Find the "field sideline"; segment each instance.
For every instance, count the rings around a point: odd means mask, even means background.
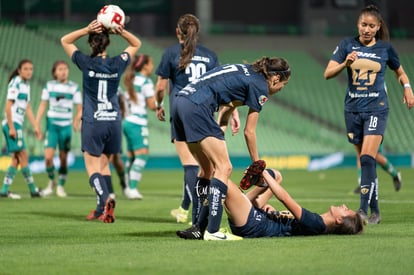
[[[381,224],[368,226],[364,234],[356,236],[330,236],[254,239],[248,239],[238,242],[211,242],[182,240],[175,236],[175,231],[189,226],[176,223],[168,212],[180,204],[182,184],[182,172],[178,170],[147,170],[139,189],[145,198],[141,201],[128,201],[121,194],[117,177],[112,177],[117,194],[116,221],[113,225],[99,222],[87,222],[84,218],[95,205],[95,197],[87,182],[85,172],[70,172],[66,190],[70,196],[64,199],[54,196],[44,199],[30,199],[21,174],[17,176],[10,190],[24,196],[21,200],[0,199],[1,214],[0,219],[0,274],[167,274],[274,274],[278,273],[301,274],[413,274],[414,266],[412,259],[414,243],[414,170],[402,168],[403,186],[399,192],[394,191],[390,177],[379,168]],[[333,169],[317,172],[283,170],[285,187],[302,206],[319,213],[326,211],[329,205],[346,204],[355,210],[359,205],[359,196],[350,194],[356,184],[356,169]],[[45,174],[34,174],[38,186],[45,187],[47,181]],[[242,171],[236,170],[232,177],[235,181],[239,179]],[[279,208],[283,207],[274,200],[273,204]],[[223,218],[222,227],[227,226],[227,221]]]

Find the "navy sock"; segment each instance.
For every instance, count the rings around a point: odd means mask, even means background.
[[[112,181],[111,175],[107,175],[103,176],[103,177],[105,181],[105,183],[107,187],[108,193],[114,193]]]
[[[184,181],[183,200],[181,204],[181,207],[186,210],[188,210],[190,205],[193,200],[193,196],[192,198],[194,188],[197,181],[197,176],[199,167],[195,165],[185,165],[184,168]]]
[[[198,178],[197,182],[194,188],[193,189],[193,195],[192,216],[192,222],[193,224],[197,223],[203,204],[203,202],[207,199],[209,187],[210,185],[210,180],[208,179],[202,178]],[[207,211],[208,209],[208,203],[207,205]]]
[[[372,189],[373,189],[372,195],[370,201],[371,214],[374,213],[379,213],[378,196],[378,179],[376,179]]]
[[[105,203],[109,195],[104,177],[99,173],[94,173],[89,179],[89,183],[90,185],[94,190],[97,196],[97,205],[96,212],[98,213],[102,213],[104,208]]]
[[[363,155],[360,157],[361,167],[361,181],[360,185],[361,189],[360,198],[360,209],[364,211],[367,215],[368,211],[368,207],[372,198],[375,184],[377,178],[376,169],[376,160],[372,157],[368,155]],[[378,208],[378,203],[377,206]]]
[[[208,224],[207,228],[208,232],[213,233],[219,231],[223,212],[223,203],[225,199],[227,192],[227,186],[221,181],[215,178],[214,177],[211,181],[209,193],[208,197],[209,205],[209,209]]]

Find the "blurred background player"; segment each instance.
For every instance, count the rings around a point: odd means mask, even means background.
[[[382,154],[382,150],[383,146],[382,143],[379,148],[379,150],[376,156],[376,160],[377,164],[379,164],[383,170],[389,174],[392,178],[395,191],[399,191],[402,185],[402,179],[401,174],[388,159],[385,155]],[[361,171],[360,158],[357,151],[357,166],[358,186],[354,189],[353,193],[356,194],[360,194]]]
[[[61,39],[61,43],[65,51],[82,72],[83,76],[83,104],[81,138],[85,164],[89,179],[89,183],[97,195],[97,206],[85,219],[90,220],[102,220],[106,223],[113,223],[115,219],[114,211],[115,205],[115,199],[109,196],[108,187],[111,180],[111,172],[109,164],[110,156],[121,152],[122,128],[122,118],[117,94],[121,76],[129,64],[130,60],[141,46],[141,40],[121,26],[111,31],[122,37],[128,44],[124,51],[112,58],[107,56],[106,48],[110,44],[109,31],[103,28],[99,22],[94,20],[87,26],[64,35]],[[80,52],[74,43],[84,36],[88,36],[88,42],[92,51],[89,56]]]
[[[125,97],[127,110],[126,115],[123,121],[123,130],[127,143],[127,149],[128,165],[126,169],[128,176],[128,185],[124,192],[127,199],[142,199],[143,197],[138,188],[139,184],[141,180],[143,171],[147,163],[149,151],[149,137],[147,108],[156,111],[154,91],[154,84],[150,77],[154,69],[154,65],[151,57],[144,54],[140,54],[132,59],[131,63],[125,73],[124,78],[124,83],[127,90]]]
[[[170,107],[175,99],[175,94],[187,85],[187,84],[206,72],[219,65],[218,59],[215,53],[211,50],[198,43],[200,27],[200,23],[198,18],[191,14],[183,14],[178,20],[176,30],[176,36],[179,42],[171,46],[164,51],[162,58],[156,72],[158,76],[156,86],[156,96],[157,116],[160,121],[165,121],[165,111],[163,105],[164,94],[166,89],[168,89],[169,101]],[[171,210],[171,215],[175,218],[177,222],[183,223],[187,222],[189,209],[191,202],[193,202],[192,215],[192,221],[194,222],[198,211],[201,207],[201,202],[194,199],[197,197],[195,187],[197,182],[202,181],[208,181],[204,175],[198,175],[199,165],[190,152],[185,142],[177,141],[175,136],[171,135],[171,140],[174,144],[184,171],[183,195],[181,205],[176,209]]]
[[[41,119],[48,106],[44,144],[45,148],[44,151],[46,170],[49,181],[47,188],[42,191],[45,196],[52,194],[53,190],[56,185],[55,174],[55,166],[53,161],[55,153],[55,149],[59,148],[59,154],[60,166],[58,172],[59,176],[56,191],[56,195],[60,197],[66,197],[67,195],[64,189],[68,172],[67,157],[71,147],[72,133],[72,127],[74,131],[80,131],[80,121],[82,113],[82,98],[80,89],[78,84],[69,80],[69,65],[64,61],[59,60],[54,63],[52,69],[52,75],[54,80],[48,81],[42,91],[41,100],[37,113],[36,120],[36,126],[40,129]],[[75,117],[73,120],[73,110],[75,106]]]
[[[9,189],[15,177],[19,166],[30,191],[31,197],[39,197],[43,196],[42,192],[36,187],[31,171],[28,164],[29,157],[26,149],[23,131],[24,116],[26,115],[33,127],[37,139],[41,140],[41,134],[40,129],[36,127],[36,121],[30,103],[30,80],[33,74],[33,64],[31,60],[24,59],[19,62],[18,66],[11,74],[8,80],[7,98],[5,108],[5,117],[2,123],[2,128],[8,151],[11,155],[11,163],[6,172],[3,182],[2,188],[0,192],[0,197],[6,197],[14,199],[21,199],[20,195],[11,193]]]
[[[414,96],[407,76],[399,60],[398,54],[389,42],[389,32],[384,20],[377,7],[373,5],[369,5],[361,10],[357,20],[358,36],[343,39],[336,48],[331,59],[328,63],[323,76],[327,79],[335,77],[346,69],[348,76],[348,84],[345,99],[345,122],[347,130],[348,141],[353,144],[360,158],[361,168],[360,199],[359,211],[370,224],[380,224],[381,218],[378,201],[378,181],[376,167],[376,157],[385,132],[389,109],[387,93],[385,83],[385,74],[388,66],[394,72],[397,79],[404,89],[403,101],[410,110],[414,105]],[[368,207],[372,212],[368,219]]]

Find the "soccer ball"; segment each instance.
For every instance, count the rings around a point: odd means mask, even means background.
[[[119,26],[124,25],[125,21],[125,15],[123,11],[119,6],[115,5],[105,5],[105,6],[101,8],[97,15],[97,21],[103,25],[106,29],[113,30]]]

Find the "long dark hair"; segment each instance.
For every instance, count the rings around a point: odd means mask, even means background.
[[[369,5],[367,6],[361,10],[359,18],[363,15],[370,15],[376,17],[380,24],[381,24],[380,28],[376,34],[376,38],[378,39],[378,38],[385,41],[389,41],[390,37],[389,30],[382,16],[378,7],[374,5]]]
[[[188,64],[190,63],[193,56],[195,52],[198,40],[198,36],[200,25],[199,19],[195,16],[191,14],[184,14],[178,19],[177,26],[179,32],[183,41],[183,43],[180,58],[180,62],[178,66],[179,70],[185,69]]]
[[[89,34],[88,41],[89,44],[92,50],[91,57],[95,57],[99,54],[104,52],[109,44],[110,44],[109,33],[106,29],[100,33],[93,33]]]
[[[139,54],[138,56],[134,56],[134,57],[130,64],[125,72],[124,81],[125,86],[127,90],[130,100],[136,103],[137,103],[137,98],[133,83],[135,76],[136,72],[140,72],[143,68],[150,60],[150,59],[149,55],[143,54]]]
[[[273,57],[271,58],[267,57],[263,57],[250,65],[254,66],[252,67],[255,72],[263,73],[265,75],[266,79],[268,79],[272,76],[276,75],[280,75],[280,81],[283,81],[289,79],[291,72],[290,67],[288,63],[285,59],[278,57]]]
[[[33,64],[33,62],[31,60],[27,59],[21,59],[23,60],[19,61],[17,68],[14,70],[12,72],[9,76],[8,81],[9,83],[15,76],[19,75],[19,72],[18,72],[22,67],[24,64],[28,63]]]

